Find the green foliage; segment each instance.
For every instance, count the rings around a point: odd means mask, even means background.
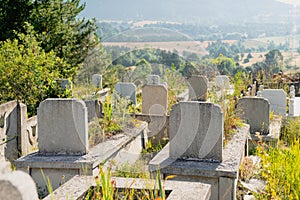
[[[125,163],[125,164],[121,166],[117,166],[117,169],[115,173],[112,174],[117,177],[134,178],[146,178],[144,179],[150,178],[149,173],[145,168],[145,164],[144,161],[140,160],[137,161],[137,162],[133,164]]]
[[[129,48],[117,46],[112,46],[110,47],[106,47],[108,53],[112,54],[113,65],[122,65],[128,67],[136,65],[141,61],[146,61],[152,65],[155,63],[156,64],[161,64],[168,67],[169,68],[171,68],[172,64],[175,65],[176,70],[177,70],[185,63],[183,59],[180,57],[176,51],[172,52],[164,50],[148,48],[131,50]],[[156,73],[154,74],[161,75],[160,73]]]
[[[294,119],[288,119],[282,128],[281,133],[281,139],[284,143],[288,145],[292,145],[292,144],[295,140],[299,140],[300,138],[300,118],[298,117]]]
[[[20,32],[24,32],[24,26],[26,21],[28,21],[30,15],[30,11],[32,8],[32,1],[24,0],[1,0],[0,3],[0,25],[1,23],[0,30],[0,41],[6,41],[4,40],[9,39],[13,40],[16,36],[14,32],[15,31]]]
[[[98,38],[95,34],[96,30],[95,21],[93,20],[78,19],[78,14],[85,8],[85,4],[81,4],[79,0],[53,0],[49,1],[41,0],[32,1],[24,0],[3,0],[0,5],[0,21],[1,25],[0,30],[0,40],[13,39],[18,38],[14,32],[25,33],[24,24],[27,22],[33,25],[35,32],[37,33],[36,38],[37,41],[41,42],[41,47],[48,53],[53,51],[57,56],[69,64],[61,68],[59,72],[62,77],[73,79],[76,73],[76,71],[81,65],[87,56],[90,49],[93,49],[99,42]]]
[[[62,78],[60,71],[61,69],[70,67],[67,63],[57,57],[53,51],[46,53],[40,46],[36,39],[36,35],[31,26],[26,25],[27,34],[18,33],[18,39],[8,40],[0,43],[0,103],[6,102],[15,99],[19,100],[27,105],[30,116],[31,115],[36,113],[35,109],[41,101],[49,97],[62,97],[67,95],[59,92],[61,92],[56,81],[56,79]]]
[[[288,148],[270,148],[267,150],[260,146],[259,152],[259,156],[261,157],[262,170],[261,175],[266,181],[266,195],[260,198],[275,199],[299,199],[300,195],[300,167],[299,169],[300,161],[300,147],[299,140],[295,140],[293,144]]]
[[[115,115],[113,115],[113,107],[111,95],[106,98],[106,101],[102,103],[104,115],[103,118],[100,118],[100,123],[102,128],[106,134],[112,133],[113,134],[114,134],[121,131],[122,129],[121,125],[118,122]]]
[[[144,149],[143,149],[142,153],[146,154],[147,153],[158,153],[161,149],[162,151],[163,147],[170,141],[166,138],[163,138],[162,141],[157,142],[159,143],[153,144],[152,144],[151,140],[148,140],[146,144],[146,148]]]
[[[235,67],[235,63],[233,59],[231,58],[226,57],[221,54],[215,59],[215,62],[217,66],[218,71],[223,75],[231,75],[233,72],[236,66]]]
[[[275,49],[270,51],[266,54],[265,55],[265,66],[266,74],[270,74],[268,73],[273,72],[274,69],[279,68],[277,69],[282,69],[283,61],[283,56],[279,50]]]
[[[68,67],[61,70],[60,74],[65,77],[70,77],[74,78],[76,72],[87,56],[89,50],[94,48],[99,42],[97,38],[94,34],[96,30],[95,22],[83,19],[79,20],[77,15],[85,8],[85,4],[80,5],[80,0],[52,0],[50,1],[40,0],[35,1],[33,9],[31,11],[30,22],[34,27],[35,31],[39,34],[39,40],[43,49],[47,52],[54,51],[58,57],[66,61],[69,65]]]
[[[152,69],[151,65],[147,60],[143,59],[140,60],[139,59],[135,65],[136,67],[134,71],[133,70],[132,80],[133,82],[137,82],[138,81],[145,84],[147,81],[147,77],[152,73]]]
[[[235,102],[234,98],[230,98],[232,99],[229,99],[229,104],[226,108],[225,112],[224,113],[224,137],[225,137],[224,141],[225,145],[232,137],[236,132],[237,128],[243,126],[243,122],[242,121],[237,115],[238,111],[235,108]]]
[[[243,61],[243,63],[249,63],[249,61],[250,63],[249,58],[245,58]]]
[[[103,46],[99,43],[96,47],[88,51],[88,53],[83,63],[81,68],[78,70],[77,75],[75,81],[76,84],[91,84],[92,75],[95,74],[101,74],[103,75],[103,79],[108,77],[116,76],[114,73],[112,76],[111,71],[113,71],[109,69],[111,64],[111,60],[110,56],[106,51]],[[106,82],[103,80],[104,85]]]
[[[116,188],[116,181],[112,177],[112,173],[109,167],[105,172],[99,165],[100,172],[95,178],[96,186],[89,189],[84,199],[88,200],[97,199],[103,200],[124,199],[133,199],[154,200],[152,199],[159,200],[165,200],[166,198],[165,190],[164,186],[164,182],[161,178],[161,174],[158,172],[154,180],[147,178],[146,180],[147,182],[146,187],[142,187],[141,189],[136,189],[132,188],[137,179],[132,179],[132,180],[127,188]],[[174,176],[168,176],[166,180],[173,177]]]
[[[234,94],[232,95],[239,97],[240,97],[241,93],[241,91],[246,89],[246,86],[250,84],[251,82],[251,75],[248,74],[244,72],[240,71],[236,73],[233,78],[234,86]]]
[[[165,69],[164,72],[163,80],[167,82],[168,88],[168,108],[169,112],[170,110],[175,103],[177,102],[177,98],[175,98],[187,88],[184,78],[175,70],[175,66],[173,65],[174,67],[171,69]]]

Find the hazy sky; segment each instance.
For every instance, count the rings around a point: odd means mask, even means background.
[[[294,5],[300,5],[300,0],[277,0],[285,3],[288,3]]]

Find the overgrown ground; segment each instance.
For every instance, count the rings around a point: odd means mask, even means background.
[[[299,142],[300,134],[300,117],[291,119],[287,119],[282,128],[280,140],[276,147],[271,147],[265,144],[261,143],[259,145],[256,149],[255,155],[261,159],[260,164],[255,163],[248,157],[245,158],[240,170],[240,180],[246,182],[250,182],[250,179],[254,180],[264,180],[265,186],[262,191],[257,191],[246,189],[240,183],[239,186],[238,199],[243,199],[243,195],[248,194],[253,195],[258,199],[300,199],[300,146]]]

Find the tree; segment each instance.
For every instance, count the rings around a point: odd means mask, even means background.
[[[39,45],[33,31],[33,27],[26,25],[27,34],[18,34],[18,39],[4,41],[0,43],[0,104],[12,100],[18,100],[26,104],[28,108],[29,114],[35,114],[36,110],[35,109],[42,100],[49,97],[61,97],[68,94],[60,93],[59,87],[56,83],[56,79],[62,78],[60,73],[61,69],[67,68],[68,64],[61,59],[57,57],[53,51],[46,53]]]
[[[233,59],[231,58],[230,58],[220,55],[219,57],[215,59],[216,65],[217,63],[217,68],[219,71],[221,75],[228,75],[233,74],[233,72],[236,66],[235,67],[235,63]]]
[[[75,82],[80,84],[87,83],[87,84],[91,83],[92,75],[95,74],[101,74],[103,75],[107,73],[109,69],[108,68],[111,64],[111,60],[110,55],[108,55],[106,51],[101,44],[98,44],[94,49],[89,51],[88,55],[85,59],[82,66],[79,70],[77,74]]]
[[[277,68],[280,69],[282,68],[283,61],[283,57],[280,51],[276,49],[270,51],[266,54],[265,55],[265,59],[266,67],[265,69],[267,74],[265,75],[270,75],[268,74]]]
[[[85,8],[85,4],[80,5],[80,0],[35,0],[34,6],[29,21],[34,27],[35,31],[40,35],[39,40],[43,49],[47,52],[54,51],[57,56],[64,60],[69,64],[69,68],[65,69],[60,72],[64,77],[69,77],[74,78],[76,71],[81,65],[88,55],[89,50],[94,48],[100,42],[95,34],[96,30],[95,22],[93,19],[92,21],[83,19],[79,20],[76,16]]]
[[[133,72],[132,81],[136,83],[139,82],[143,84],[144,83],[146,83],[147,79],[147,77],[151,74],[152,70],[151,64],[147,61],[144,59],[140,59],[142,60],[138,60],[136,64],[136,68]]]
[[[32,4],[31,1],[25,0],[0,0],[0,25],[1,23],[0,30],[0,41],[4,41],[7,39],[14,39],[16,36],[14,32],[15,31],[19,32],[23,32],[25,31],[23,28],[25,22],[29,20],[30,12],[32,8]]]

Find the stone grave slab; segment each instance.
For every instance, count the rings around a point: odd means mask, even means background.
[[[187,79],[189,88],[189,100],[204,101],[208,100],[207,99],[208,93],[208,81],[206,77],[204,76],[191,76],[191,77]]]
[[[119,82],[114,87],[114,94],[116,94],[120,96],[122,98],[126,98],[132,102],[134,104],[136,104],[136,88],[135,84],[131,83],[127,83]]]
[[[240,99],[237,105],[237,110],[241,119],[246,120],[244,121],[250,125],[250,133],[252,134],[256,134],[254,133],[258,132],[262,134],[268,134],[269,130],[270,118],[269,120],[270,112],[270,104],[268,100],[264,98],[260,97],[245,97]]]
[[[88,138],[87,109],[84,102],[82,100],[72,99],[46,99],[45,101],[41,102],[38,111],[38,122],[39,142],[38,146],[39,148],[39,152],[43,154],[60,154],[83,155],[88,152]]]
[[[169,129],[170,139],[170,154],[171,158],[206,159],[218,161],[222,161],[223,137],[223,114],[220,107],[211,103],[197,102],[179,102],[173,106],[170,115]]]
[[[167,111],[168,101],[168,92],[167,88],[163,85],[145,85],[142,89],[142,114],[159,115],[165,115]]]

